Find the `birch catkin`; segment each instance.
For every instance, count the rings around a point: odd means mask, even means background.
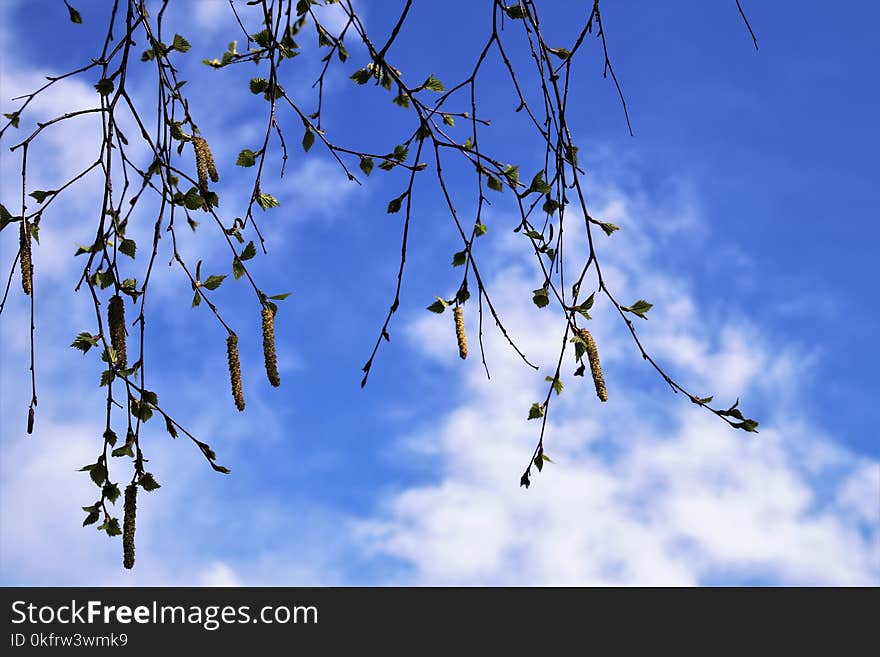
[[[197,172],[200,190],[204,193],[208,193],[208,178],[214,182],[218,182],[219,178],[210,147],[207,141],[201,137],[193,137],[192,142],[195,155]]]
[[[126,569],[132,569],[135,562],[135,532],[136,510],[137,488],[137,484],[131,484],[126,487],[124,495],[123,541],[123,564]]]
[[[457,341],[461,359],[466,359],[468,354],[467,337],[465,331],[465,327],[462,307],[456,306],[454,309],[454,317]]]
[[[32,279],[33,271],[31,252],[30,231],[26,225],[26,221],[23,219],[20,224],[20,261],[21,281],[23,292],[27,295],[31,295],[33,287]]]
[[[238,347],[238,339],[236,333],[230,333],[227,339],[227,351],[231,388],[236,407],[240,411],[245,410],[245,401],[243,395],[241,371]]]
[[[585,344],[593,380],[598,398],[605,403],[608,399],[607,390],[605,384],[596,343],[589,331],[585,329],[579,329],[579,335],[584,340]]]
[[[115,295],[109,300],[108,311],[108,322],[112,347],[116,353],[116,366],[124,370],[127,364],[126,341],[126,337],[127,333],[125,325],[124,302],[120,296]]]
[[[265,365],[268,379],[272,386],[276,387],[280,386],[280,379],[277,367],[277,361],[275,345],[274,318],[275,314],[273,310],[265,305],[262,310],[262,324],[263,346]]]

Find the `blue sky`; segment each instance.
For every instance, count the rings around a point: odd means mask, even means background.
[[[23,435],[28,393],[25,301],[15,289],[0,325],[0,582],[7,585],[172,584],[350,585],[373,584],[880,584],[880,455],[871,410],[876,387],[878,317],[872,302],[878,147],[875,26],[880,9],[865,1],[831,13],[822,3],[745,3],[761,47],[756,53],[732,2],[615,3],[603,9],[611,56],[627,97],[636,137],[629,137],[613,86],[602,78],[601,49],[592,39],[577,66],[570,119],[585,167],[591,213],[622,228],[599,246],[618,296],[654,302],[650,320],[639,325],[646,347],[687,385],[729,401],[741,394],[744,408],[762,422],[759,436],[733,431],[671,392],[644,364],[608,305],[597,303],[592,329],[601,347],[611,398],[604,406],[568,371],[545,445],[554,460],[525,492],[517,481],[537,435],[524,416],[543,390],[559,339],[560,319],[531,305],[531,291],[541,283],[514,228],[512,209],[499,199],[485,217],[490,232],[481,241],[484,275],[510,330],[543,367],[538,374],[524,368],[487,326],[488,383],[477,358],[458,360],[450,317],[425,312],[435,294],[453,295],[460,273],[448,264],[461,245],[430,177],[418,185],[402,306],[364,391],[359,375],[392,298],[402,218],[384,210],[405,185],[401,174],[373,175],[362,188],[349,183],[318,144],[306,155],[293,146],[284,181],[271,174],[263,185],[282,201],[261,219],[271,253],[254,261],[254,271],[270,293],[291,291],[276,320],[283,387],[272,390],[262,375],[258,309],[242,283],[228,279],[215,296],[240,335],[248,410],[238,415],[228,395],[224,334],[204,308],[190,309],[190,283],[160,258],[148,343],[153,387],[172,413],[213,446],[232,476],[215,475],[190,446],[149,425],[147,451],[161,488],[140,500],[137,568],[123,572],[119,544],[81,525],[79,507],[92,502],[94,488],[77,467],[94,460],[103,426],[98,361],[67,347],[76,332],[91,329],[90,301],[72,293],[80,264],[71,258],[98,200],[94,178],[45,215],[36,261],[40,400],[36,433]],[[256,145],[265,104],[244,90],[251,71],[214,72],[198,62],[221,54],[236,32],[225,1],[188,0],[171,4],[194,48],[180,60],[195,115],[218,160],[222,213],[235,217],[247,199],[248,173],[233,166],[239,149]],[[103,17],[102,2],[77,2],[85,24],[71,25],[62,2],[3,2],[0,17],[0,105],[39,84],[42,76],[88,60]],[[412,80],[434,73],[450,87],[470,65],[487,28],[488,12],[462,2],[418,3],[389,57]],[[367,150],[387,150],[404,136],[408,117],[381,89],[356,87],[347,77],[367,59],[352,42],[349,64],[331,69],[324,118],[334,141]],[[486,145],[533,171],[542,154],[526,132],[508,84],[494,66],[482,83]],[[48,189],[92,155],[94,126],[48,132],[30,178],[34,189]],[[94,102],[93,79],[64,84],[34,108],[40,118]],[[181,247],[218,274],[229,267],[225,248],[205,226]],[[292,61],[281,83],[308,107],[318,59],[312,53]],[[553,2],[544,29],[570,43],[583,3]],[[362,2],[367,29],[384,40],[401,2]],[[19,163],[3,142],[0,197],[14,206]],[[471,174],[449,169],[461,212],[473,211]],[[0,259],[7,267],[18,240],[8,228],[0,237]],[[297,147],[301,128],[297,117],[281,115],[288,142]],[[146,103],[150,92],[145,77],[135,85]],[[38,30],[45,40],[16,38]]]

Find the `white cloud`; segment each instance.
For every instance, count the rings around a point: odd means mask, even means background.
[[[583,584],[688,585],[717,581],[763,581],[796,584],[866,584],[879,582],[880,463],[853,455],[799,420],[793,400],[800,378],[809,374],[813,359],[791,347],[779,349],[763,331],[734,315],[713,320],[696,313],[697,301],[687,285],[651,263],[650,225],[637,236],[640,258],[624,260],[617,253],[631,253],[615,233],[613,247],[604,245],[616,283],[631,291],[642,290],[656,305],[651,322],[638,324],[647,346],[682,379],[725,399],[743,393],[748,404],[768,408],[758,437],[729,429],[715,418],[670,393],[661,382],[628,366],[641,361],[619,322],[608,321],[610,307],[597,305],[593,327],[604,358],[611,402],[597,403],[590,382],[564,375],[566,390],[554,403],[545,447],[556,462],[534,475],[531,490],[520,489],[517,481],[536,440],[538,428],[524,419],[530,403],[543,397],[545,371],[531,375],[496,335],[487,335],[487,353],[493,377],[487,384],[477,357],[461,372],[458,396],[439,408],[431,427],[405,440],[403,446],[435,464],[438,480],[399,491],[386,498],[380,517],[355,522],[355,531],[374,554],[398,559],[406,566],[400,582],[441,585],[574,585]],[[530,305],[530,268],[504,244],[499,255],[507,265],[489,284],[511,332],[529,356],[550,364],[561,323]],[[409,326],[412,342],[426,359],[455,363],[450,317],[420,317]],[[635,226],[633,199],[608,199],[606,206],[622,225]]]

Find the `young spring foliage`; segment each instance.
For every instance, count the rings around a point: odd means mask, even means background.
[[[283,197],[264,188],[263,173],[278,164],[281,179],[288,157],[330,157],[353,184],[386,175],[395,186],[394,196],[378,205],[401,230],[393,298],[363,368],[362,387],[368,382],[381,346],[391,340],[391,321],[400,308],[412,217],[438,209],[418,207],[416,186],[431,184],[440,193],[451,236],[458,240],[449,269],[436,274],[455,278],[454,295],[437,296],[427,309],[439,315],[452,305],[459,357],[468,357],[464,307],[473,308],[482,365],[489,375],[482,339],[485,318],[529,369],[540,370],[520,347],[489,287],[479,241],[494,226],[516,232],[524,250],[533,256],[538,277],[527,290],[536,313],[555,314],[563,343],[554,370],[543,378],[547,396],[531,405],[525,417],[540,427],[537,445],[519,482],[528,488],[533,470],[552,462],[543,449],[552,397],[563,394],[562,368],[573,344],[576,376],[583,376],[588,363],[599,400],[608,398],[595,340],[586,328],[598,296],[633,337],[637,352],[675,390],[735,428],[754,433],[759,423],[743,415],[738,406],[712,408],[713,398],[694,395],[669,376],[642,346],[631,317],[646,319],[653,305],[643,299],[623,306],[603,278],[601,257],[619,226],[590,216],[582,160],[571,120],[580,110],[569,106],[569,87],[577,83],[572,62],[599,63],[619,95],[628,128],[631,120],[609,51],[599,0],[567,8],[534,0],[475,2],[464,20],[484,23],[486,37],[462,78],[452,80],[400,59],[394,46],[418,3],[406,0],[389,34],[370,34],[351,0],[257,0],[229,4],[230,22],[243,30],[210,53],[192,54],[185,11],[180,24],[171,24],[173,12],[151,12],[141,0],[106,0],[102,15],[82,15],[70,0],[61,9],[72,31],[85,22],[108,26],[87,60],[68,71],[55,71],[40,88],[19,98],[0,129],[0,139],[21,162],[21,203],[7,198],[0,207],[0,230],[14,247],[8,282],[19,267],[22,292],[29,297],[31,398],[27,410],[27,433],[34,432],[37,402],[34,332],[38,324],[33,297],[41,224],[55,231],[67,192],[95,172],[105,192],[92,224],[83,219],[81,245],[71,254],[83,265],[76,290],[94,303],[94,322],[79,332],[71,343],[96,370],[97,394],[108,403],[95,460],[81,468],[98,490],[98,500],[84,508],[84,523],[112,536],[123,535],[123,566],[133,568],[137,488],[152,492],[160,486],[146,466],[142,437],[154,427],[174,439],[185,436],[216,472],[229,473],[209,444],[191,434],[143,383],[150,341],[163,339],[149,332],[147,290],[159,272],[154,263],[167,260],[196,312],[209,313],[226,339],[226,357],[234,407],[244,411],[241,356],[234,324],[255,324],[220,307],[217,292],[228,278],[260,309],[264,367],[271,387],[281,385],[275,344],[279,305],[290,293],[268,294],[249,269],[253,259],[270,251],[260,224],[277,216]],[[188,56],[229,93],[252,105],[250,116],[260,117],[262,129],[248,135],[248,143],[223,143],[218,152],[238,153],[219,168],[249,191],[245,207],[220,209],[218,162],[198,123],[225,110],[189,96],[181,71]],[[66,180],[51,181],[52,189],[28,189],[28,149],[56,126],[85,118],[100,119],[102,134],[98,157]],[[325,125],[327,76],[340,74],[358,94],[376,94],[393,114],[395,141],[368,149],[362,135],[345,144]],[[79,79],[93,89],[93,104],[38,123],[30,113],[32,101],[64,79]],[[509,106],[526,124],[502,154],[485,148],[492,117],[484,112],[480,100],[504,87],[512,89]],[[202,276],[203,260],[177,247],[182,230],[193,233],[199,248],[207,237],[219,238],[229,249],[225,267]],[[299,56],[308,49],[318,53],[322,68],[309,90],[295,83]],[[562,235],[580,229],[588,239],[588,253],[562,252]],[[556,12],[576,31],[576,38],[548,31],[540,17]],[[147,219],[153,239],[138,244],[127,227]],[[447,171],[456,165],[471,175],[473,184],[453,188]],[[157,91],[154,105],[133,92],[134,79]],[[506,228],[496,207],[506,207],[516,219]],[[114,510],[124,485],[123,527]],[[290,149],[284,134],[291,128],[302,148]],[[247,83],[226,73],[248,67]],[[358,103],[340,109],[357,116]],[[123,126],[139,126],[126,136]]]

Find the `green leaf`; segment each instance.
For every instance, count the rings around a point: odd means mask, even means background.
[[[546,194],[552,191],[552,187],[546,182],[545,182],[543,177],[544,173],[543,171],[539,171],[533,178],[527,193],[531,193],[538,192],[536,193]]]
[[[115,87],[114,81],[103,77],[99,82],[94,85],[94,87],[98,92],[101,96],[107,96],[112,93]]]
[[[143,487],[145,491],[149,492],[160,488],[160,484],[158,484],[151,473],[145,472],[141,477],[138,483]]]
[[[454,118],[451,114],[442,113],[442,119],[444,123],[445,124],[451,127],[454,127],[455,123],[454,122]]]
[[[3,116],[10,120],[10,125],[14,128],[18,128],[20,124],[20,112],[13,112],[11,113],[4,113]]]
[[[396,213],[401,209],[402,203],[404,196],[400,196],[391,200],[388,205],[387,209],[387,213],[391,214]]]
[[[186,53],[191,47],[191,45],[184,37],[179,34],[175,34],[172,44],[172,48],[177,50],[182,53]]]
[[[488,227],[481,222],[476,223],[474,228],[474,232],[477,237],[484,235],[488,231]]]
[[[309,128],[307,128],[303,137],[302,144],[304,151],[308,152],[314,143],[315,141],[315,136],[313,131]]]
[[[106,478],[106,469],[103,464],[98,463],[89,469],[89,473],[90,477],[94,483],[98,486],[102,486]]]
[[[560,206],[559,202],[552,198],[548,195],[542,207],[543,211],[551,215],[555,213]]]
[[[102,525],[98,527],[98,529],[106,532],[109,537],[119,536],[122,533],[119,524],[118,519],[114,518],[107,518]]]
[[[167,431],[172,438],[177,438],[178,434],[175,426],[170,417],[165,416],[166,428]]]
[[[621,306],[621,310],[631,312],[644,319],[648,319],[645,315],[653,306],[653,305],[644,300],[639,300],[631,306]]]
[[[84,506],[84,510],[88,510],[88,514],[84,520],[82,526],[84,527],[93,524],[99,520],[100,515],[98,511]]]
[[[757,433],[757,428],[759,424],[757,421],[750,419],[746,419],[741,422],[731,425],[736,428],[742,429],[748,432],[752,432]]]
[[[239,257],[239,260],[246,261],[256,256],[256,248],[253,241],[249,241]]]
[[[88,332],[81,332],[76,337],[70,346],[77,349],[81,350],[84,354],[88,352],[90,348],[97,345],[99,337],[93,336]]]
[[[234,257],[232,265],[232,272],[235,280],[238,280],[243,277],[246,273],[245,269],[238,257]]]
[[[539,308],[543,308],[549,305],[550,302],[548,289],[542,287],[537,289],[533,291],[533,303]]]
[[[528,420],[537,419],[543,417],[544,411],[541,405],[536,402],[531,405],[528,416]]]
[[[281,204],[279,202],[275,197],[270,194],[266,193],[260,193],[256,200],[257,203],[264,211],[270,208],[277,207]]]
[[[562,60],[567,60],[571,55],[570,51],[565,48],[548,48],[547,50]]]
[[[367,156],[362,156],[360,159],[359,166],[365,175],[369,176],[374,167],[374,163],[372,158]]]
[[[102,372],[99,385],[102,387],[110,385],[115,379],[115,373],[111,368]]]
[[[445,88],[443,84],[439,79],[435,78],[432,73],[421,86],[421,88],[431,90],[437,92],[443,92]]]
[[[133,441],[127,441],[124,445],[111,451],[111,455],[114,457],[119,457],[126,456],[134,458]]]
[[[293,293],[289,292],[286,292],[288,293],[283,293],[270,296],[268,298],[272,300],[284,300],[288,298]]]
[[[236,166],[246,167],[250,167],[255,165],[256,161],[256,153],[249,149],[243,149],[239,154],[236,161]]]
[[[130,239],[123,239],[122,243],[121,243],[119,248],[120,252],[134,259],[136,254],[136,244],[134,240]]]
[[[79,12],[74,8],[65,0],[65,4],[68,10],[69,14],[69,18],[72,23],[78,24],[82,24],[83,20]]]
[[[392,102],[397,105],[404,108],[410,108],[410,102],[409,97],[402,93],[395,96],[392,100]]]
[[[372,74],[369,70],[365,68],[361,68],[349,77],[360,85],[366,84],[371,78]]]
[[[429,311],[439,314],[443,313],[448,305],[445,299],[438,296],[436,301],[427,307]]]
[[[211,275],[204,281],[203,286],[209,290],[216,290],[222,283],[226,277],[226,275]]]
[[[250,80],[249,85],[250,92],[254,94],[264,93],[267,89],[269,84],[267,80],[259,77],[255,77]]]
[[[559,396],[563,390],[564,385],[560,379],[549,376],[545,377],[546,382],[551,382],[554,392]]]
[[[604,222],[598,222],[603,231],[609,236],[615,231],[620,230],[618,226],[612,223]]]
[[[516,165],[507,165],[503,172],[508,181],[512,186],[516,186],[517,183],[519,183],[519,167]]]
[[[120,495],[120,491],[117,484],[106,483],[103,488],[102,495],[108,499],[111,503],[115,503],[118,499]]]
[[[594,302],[594,297],[595,293],[592,293],[584,302],[577,306],[572,308],[575,311],[582,315],[586,319],[591,319],[591,318],[588,312],[592,307]]]
[[[452,261],[452,265],[457,267],[466,264],[468,257],[467,250],[464,250],[454,253]]]
[[[524,12],[523,7],[519,4],[509,6],[503,8],[507,16],[512,19],[520,19],[524,18]],[[528,488],[528,482],[524,485]]]
[[[197,307],[200,305],[201,301],[201,296],[200,291],[196,290],[191,304],[193,308]]]
[[[503,186],[500,180],[494,177],[495,176],[487,175],[487,181],[488,187],[493,190],[499,192],[503,192]]]
[[[39,203],[43,203],[47,197],[55,195],[57,192],[57,190],[51,190],[45,191],[41,190],[37,190],[29,194],[29,196],[35,199]]]

